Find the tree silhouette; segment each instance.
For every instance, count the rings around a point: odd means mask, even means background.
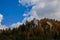
[[[58,21],[54,19],[53,19],[43,18],[45,19],[38,20],[38,26],[36,28],[34,23],[33,25],[32,21],[28,22],[27,20],[26,23],[21,25],[17,28],[13,28],[12,30],[9,28],[10,29],[0,30],[0,40],[60,40],[60,21]],[[52,28],[50,30],[50,25],[49,25],[46,23],[47,21],[51,23],[52,24]]]

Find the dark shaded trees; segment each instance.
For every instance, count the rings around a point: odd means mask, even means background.
[[[26,23],[21,25],[17,28],[13,28],[12,31],[10,28],[5,30],[0,30],[0,40],[54,40],[52,39],[56,40],[60,40],[60,21],[56,21],[52,19],[45,19],[47,18],[39,20],[38,21],[39,24],[42,24],[38,27],[39,26],[35,27],[34,26],[31,22],[26,21]],[[51,22],[53,26],[54,27],[50,30],[48,26],[49,25],[45,23],[48,21]],[[31,27],[33,26],[34,28]]]

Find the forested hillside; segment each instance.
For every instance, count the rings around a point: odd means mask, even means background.
[[[28,22],[27,20],[26,23],[21,25],[17,28],[9,29],[11,28],[4,30],[0,30],[0,40],[60,40],[60,21],[58,21],[54,19],[53,19],[43,18],[45,19],[37,20],[37,23],[38,21],[37,25],[33,24],[32,21]]]

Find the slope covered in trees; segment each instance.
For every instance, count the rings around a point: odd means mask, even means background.
[[[58,21],[54,19],[47,19],[47,18],[44,18],[45,19],[37,20],[38,21],[38,25],[33,25],[32,21],[31,22],[26,21],[26,23],[19,26],[18,28],[14,28],[12,30],[10,28],[5,30],[0,30],[0,40],[60,40],[60,21]],[[48,24],[51,24],[51,25]],[[52,27],[50,28],[50,27]],[[48,22],[48,23],[47,23]],[[52,26],[51,26],[52,25]]]

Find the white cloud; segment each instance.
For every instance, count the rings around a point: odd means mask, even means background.
[[[27,21],[25,20],[30,21],[33,19],[33,16],[29,16],[31,17],[25,17],[22,21],[22,23],[25,23]]]
[[[23,16],[29,16],[31,14],[28,14],[24,13]]]
[[[19,26],[23,24],[20,22],[16,22],[18,23],[15,23],[11,25],[11,29],[19,27]]]
[[[4,30],[9,28],[5,25],[0,25],[0,30]]]
[[[39,2],[36,0],[19,0],[19,4],[20,3],[24,6],[26,7],[31,5],[35,5],[34,4]]]
[[[23,24],[24,23],[18,22],[13,24],[10,26],[11,31],[13,28],[18,28],[19,26]],[[4,25],[0,25],[0,30],[10,29],[9,28],[9,26]]]
[[[54,19],[54,18],[58,20],[60,20],[60,14],[59,16],[60,12],[60,0],[19,0],[19,3],[26,7],[26,6],[30,6],[34,5],[30,11],[31,12],[27,12],[31,14],[29,15],[31,15],[30,17],[27,17],[27,19],[30,19],[31,17],[34,18],[40,19],[46,17],[46,18],[50,18]],[[26,5],[27,4],[29,5]]]
[[[0,14],[0,24],[3,19],[3,16],[4,15]]]

